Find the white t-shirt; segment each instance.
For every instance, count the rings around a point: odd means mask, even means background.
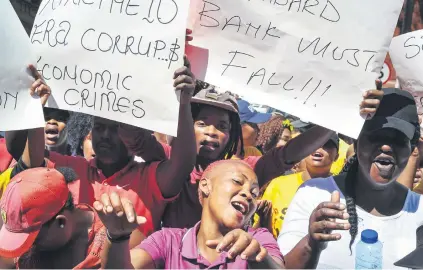
[[[421,200],[421,196],[409,190],[403,210],[394,216],[384,217],[373,216],[357,206],[356,207],[358,218],[358,233],[352,248],[353,253],[350,256],[349,244],[351,237],[348,231],[336,231],[342,235],[340,241],[328,242],[327,246],[321,253],[320,259],[317,268],[346,269],[355,269],[355,246],[360,240],[362,231],[366,229],[372,229],[378,232],[379,239],[383,244],[383,268],[397,268],[392,264],[408,254],[416,248],[416,230],[423,222],[423,208]],[[284,255],[291,251],[302,238],[308,234],[309,219],[312,212],[321,202],[330,201],[332,192],[338,190],[341,195],[341,203],[345,203],[345,198],[332,177],[324,179],[313,179],[308,181],[301,186],[291,203],[286,214],[283,227],[278,239],[278,244],[281,251]]]

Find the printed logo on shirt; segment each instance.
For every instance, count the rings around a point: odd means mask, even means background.
[[[7,219],[6,211],[3,209],[1,209],[0,211],[1,213],[1,217],[4,225],[5,223],[6,225]]]

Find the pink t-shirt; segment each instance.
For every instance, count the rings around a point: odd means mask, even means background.
[[[197,247],[197,233],[200,227],[200,223],[197,223],[193,228],[187,229],[165,228],[156,232],[143,241],[137,248],[143,249],[151,256],[154,261],[156,269],[248,269],[248,261],[242,260],[239,256],[232,260],[227,258],[227,252],[222,252],[219,259],[212,263],[209,262],[199,254]],[[249,229],[250,235],[259,242],[262,247],[266,248],[270,256],[283,262],[283,258],[276,241],[268,230],[263,228],[256,229]]]
[[[203,172],[195,169],[190,173],[190,179],[187,179],[177,199],[167,205],[163,217],[163,227],[176,228],[191,228],[201,219],[202,207],[199,201],[198,194],[198,184]],[[286,170],[292,169],[292,165],[285,164],[284,159],[285,153],[284,148],[277,148],[270,151],[263,156],[249,156],[243,160],[252,167],[257,175],[260,186],[263,186],[269,181],[284,174]],[[162,145],[167,156],[170,157],[171,147],[167,145],[163,144]]]

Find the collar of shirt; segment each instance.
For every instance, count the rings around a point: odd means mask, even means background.
[[[203,257],[200,253],[197,246],[197,234],[199,230],[201,222],[198,222],[194,227],[189,229],[185,234],[182,239],[180,247],[180,253],[183,258],[191,261],[194,260],[199,264],[201,264],[209,268],[215,268],[220,265],[228,263],[229,259],[227,257],[227,252],[221,252],[219,259],[212,263],[212,264]]]

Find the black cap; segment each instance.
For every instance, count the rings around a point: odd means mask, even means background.
[[[61,119],[68,120],[70,116],[70,112],[66,110],[64,110],[53,108],[44,107],[43,110],[45,118],[46,117],[53,115],[57,116],[57,115],[61,117]]]
[[[329,138],[328,142],[330,142],[334,144],[336,147],[338,151],[339,149],[339,138],[337,134],[336,133],[332,133],[334,134]]]
[[[382,90],[384,91],[384,96],[376,113],[372,119],[365,122],[363,130],[370,131],[374,131],[385,128],[393,128],[403,133],[411,140],[414,136],[416,127],[418,124],[418,117],[416,104],[412,95],[406,91],[403,91],[399,89],[391,88],[387,88]]]
[[[418,269],[422,269],[423,267],[423,255],[422,257],[423,251],[423,225],[419,227],[418,227],[416,231],[417,246],[416,249],[406,256],[400,260],[394,263],[395,266],[407,268]]]

